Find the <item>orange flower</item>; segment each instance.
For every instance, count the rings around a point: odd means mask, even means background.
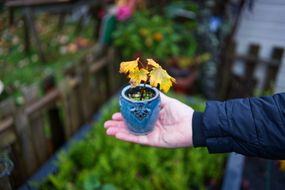
[[[163,39],[163,35],[159,32],[156,32],[153,36],[154,40],[159,42],[160,41]]]
[[[67,46],[67,50],[69,53],[73,53],[77,52],[78,48],[76,44],[72,43]]]
[[[81,47],[85,47],[89,45],[90,43],[91,42],[87,39],[81,37],[77,37],[76,40],[76,42],[77,46]]]

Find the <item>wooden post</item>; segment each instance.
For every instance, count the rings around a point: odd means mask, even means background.
[[[93,96],[94,95],[92,89],[91,79],[89,71],[89,67],[88,60],[85,58],[83,58],[77,68],[77,73],[80,79],[79,92],[78,100],[80,103],[82,110],[83,116],[84,122],[89,121],[94,111]]]
[[[38,111],[28,115],[29,123],[29,128],[31,135],[32,139],[31,139],[33,144],[35,148],[36,157],[38,161],[39,165],[40,165],[46,161],[51,153],[50,151],[49,153],[48,147],[47,134],[45,134],[44,125],[44,115],[42,111]],[[28,106],[39,100],[39,91],[37,87],[38,86],[32,85],[34,86],[27,87],[23,89],[23,93],[25,101],[25,106]]]
[[[97,6],[99,5],[95,6],[93,6],[90,8],[90,12],[94,21],[93,20],[94,24],[94,32],[93,30],[94,39],[98,39],[99,37],[99,36],[102,20],[100,13],[99,15],[100,11],[102,11],[102,7],[101,5]]]
[[[93,93],[94,99],[94,105],[97,107],[95,108],[99,108],[106,99],[106,88],[107,88],[105,84],[108,79],[107,74],[106,65],[107,67],[107,61],[108,61],[105,57],[96,61],[91,65],[90,66],[89,71],[92,79],[94,83],[94,89]]]
[[[9,178],[8,176],[3,176],[5,177],[0,177],[0,184],[1,190],[12,190],[12,187],[10,183]]]
[[[60,114],[59,110],[56,106],[55,104],[49,108],[47,112],[48,112],[48,118],[50,126],[52,139],[53,145],[53,149],[56,150],[65,142],[64,127],[60,118]],[[46,77],[43,82],[43,89],[45,94],[47,94],[52,90],[56,88],[55,83],[55,79],[53,75],[49,75],[51,76]]]
[[[101,69],[102,70],[97,73],[99,74],[100,72],[101,81],[102,95],[103,93],[102,99],[102,103],[104,103],[109,98],[111,93],[110,90],[110,85],[108,70],[108,58],[107,59],[106,57],[107,61],[106,65]]]
[[[9,25],[10,27],[14,25],[14,19],[15,21],[14,17],[15,13],[14,15],[14,8],[10,7],[9,10]]]
[[[228,84],[224,87],[222,87],[226,93],[224,98],[239,98],[243,97],[243,98],[252,96],[254,93],[255,88],[257,83],[257,79],[255,78],[254,73],[256,69],[256,65],[259,63],[260,59],[258,58],[259,50],[259,45],[253,44],[252,44],[248,47],[248,51],[247,55],[238,55],[235,53],[233,57],[233,60],[236,64],[236,60],[241,61],[243,62],[244,68],[243,72],[238,74],[238,75],[232,72],[232,68],[227,68],[226,73],[227,71],[229,76],[232,76],[232,80],[228,80],[225,78],[223,78],[224,83]]]
[[[265,80],[265,84],[264,89],[265,91],[270,90],[274,90],[273,87],[273,83],[275,80],[276,79],[279,68],[280,67],[284,52],[284,49],[282,48],[278,48],[276,47],[272,49],[271,56],[271,60],[273,60],[279,62],[279,64],[268,64],[267,67],[267,71]]]
[[[78,34],[82,31],[84,19],[84,15],[81,15],[76,25],[75,32],[75,34]]]
[[[16,108],[13,100],[12,99],[8,99],[1,102],[0,103],[0,153],[0,157],[2,153],[1,151],[4,149],[8,149],[13,151],[17,151],[19,156],[20,151],[14,146],[15,144],[19,145],[20,144],[15,142],[17,142],[17,137],[15,129],[13,126],[14,124],[14,118],[13,118],[15,111]],[[13,176],[8,177],[8,176],[0,178],[0,187],[4,189],[12,189],[13,185],[11,179],[10,181],[10,177],[18,180],[13,180],[17,182],[22,180],[24,176],[22,175],[21,171],[17,170],[17,171],[14,170],[12,174]],[[9,159],[11,159],[17,169],[21,168],[23,167],[19,167],[18,160],[13,157]],[[20,160],[23,164],[20,166],[24,166],[23,161],[24,160]],[[11,156],[10,151],[9,152],[9,156]]]
[[[65,23],[66,14],[68,14],[66,12],[62,12],[59,14],[58,25],[57,27],[59,31],[62,31],[63,27]]]
[[[26,178],[30,176],[35,172],[39,165],[37,158],[36,159],[35,147],[32,141],[32,136],[31,131],[29,128],[28,118],[23,108],[18,108],[16,113],[15,116],[15,125],[19,140],[19,146],[21,150],[21,156],[17,155],[17,160],[21,160],[24,159],[25,165],[25,167],[20,169],[24,173],[25,177]]]
[[[222,75],[221,79],[223,79],[219,82],[221,82],[219,96],[220,99],[225,99],[227,96],[228,91],[232,78],[232,70],[234,59],[236,47],[236,44],[233,42],[231,42],[229,46],[228,45],[229,49],[227,53],[226,52],[223,61],[223,62],[220,67],[221,69],[221,75]]]
[[[253,75],[254,72],[257,64],[258,64],[257,62],[259,54],[260,46],[256,44],[251,44],[249,47],[248,52],[248,56],[253,57],[254,60],[249,60],[245,62],[245,78],[251,80],[249,79],[253,79],[254,76]]]
[[[31,44],[30,41],[30,36],[28,24],[26,19],[24,17],[23,21],[24,19],[24,27],[23,25],[24,29],[24,42],[25,40],[24,45],[24,49],[26,54],[30,53]]]
[[[107,62],[108,76],[108,80],[109,96],[111,96],[114,92],[115,94],[116,87],[116,83],[117,83],[115,79],[115,77],[117,73],[115,70],[115,65],[113,64],[115,64],[114,60],[113,56],[114,58],[114,51],[111,49],[108,50],[107,58]]]
[[[65,70],[65,80],[61,83],[60,88],[63,100],[65,118],[65,134],[67,138],[74,134],[83,121],[82,116],[83,115],[81,107],[81,103],[79,97],[79,86],[81,83],[77,76],[76,77],[75,69],[74,67],[70,67]]]
[[[32,9],[29,7],[25,7],[24,10],[24,15],[25,21],[27,25],[28,28],[27,31],[32,33],[32,36],[35,42],[36,47],[38,51],[39,56],[42,62],[45,63],[46,63],[46,59],[43,52],[42,45],[39,38],[38,33],[36,30],[34,22],[33,13]]]

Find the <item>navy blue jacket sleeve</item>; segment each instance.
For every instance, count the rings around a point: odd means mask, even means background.
[[[236,152],[248,156],[252,156],[273,159],[285,159],[285,92],[268,97],[252,98],[229,100],[224,102],[212,101],[207,102],[205,113],[199,113],[195,112],[193,118],[193,143],[195,147],[207,146],[209,153],[215,153]]]

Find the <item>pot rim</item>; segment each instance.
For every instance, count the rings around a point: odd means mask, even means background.
[[[130,86],[132,85],[129,85],[123,88],[122,92],[121,90],[121,95],[122,97],[130,102],[135,103],[140,103],[149,102],[154,100],[158,98],[159,94],[160,94],[158,89],[151,86],[147,84],[146,87],[151,89],[154,90],[155,94],[155,96],[148,100],[139,100],[141,101],[131,99],[126,96],[125,92],[132,87]],[[145,84],[139,84],[141,85],[137,85],[139,86],[143,86]]]

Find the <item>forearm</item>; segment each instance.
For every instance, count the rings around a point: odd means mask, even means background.
[[[206,111],[203,113],[195,113],[193,117],[193,143],[195,147],[207,147],[209,151],[213,153],[228,152],[235,152],[250,156],[255,156],[274,159],[278,159],[285,158],[285,124],[284,120],[285,116],[285,94],[281,94],[270,97],[256,98],[231,100],[225,102],[211,101],[207,103]]]

